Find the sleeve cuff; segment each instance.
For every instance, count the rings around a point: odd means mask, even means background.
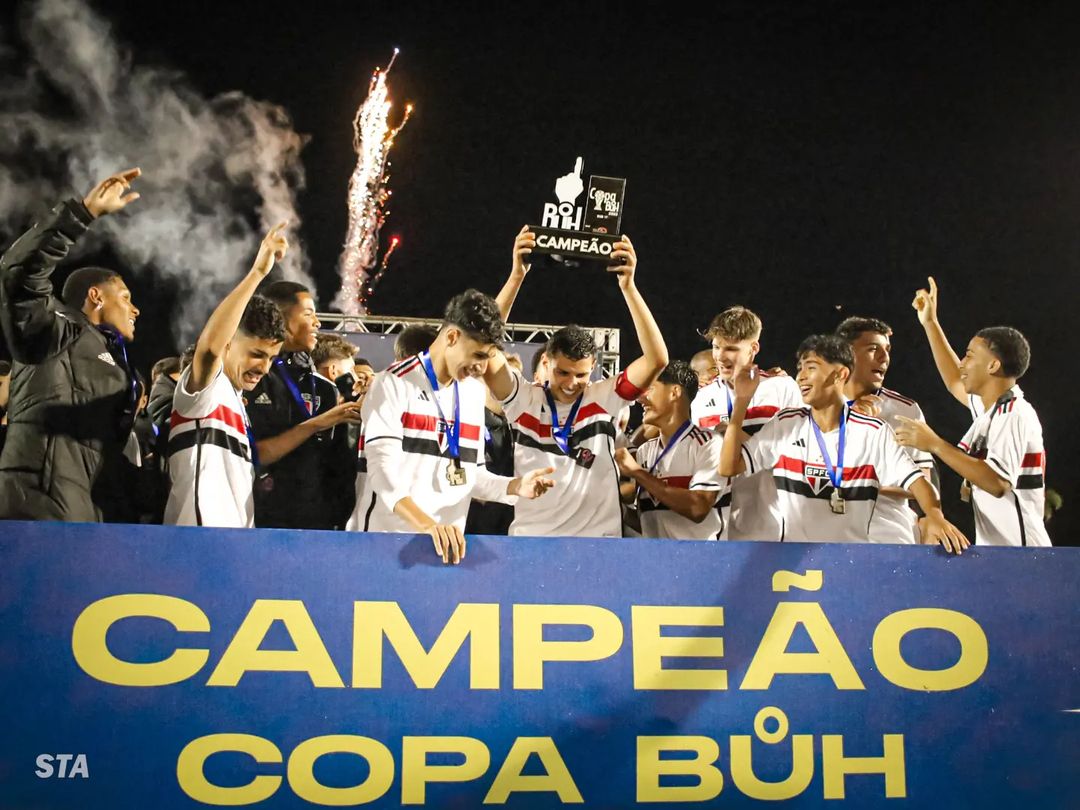
[[[753,474],[757,472],[756,466],[751,455],[747,449],[745,443],[741,448],[741,454],[746,466],[748,474]]]
[[[628,377],[625,370],[618,375],[616,380],[615,389],[616,394],[622,399],[628,401],[633,401],[640,397],[643,391],[631,382]]]

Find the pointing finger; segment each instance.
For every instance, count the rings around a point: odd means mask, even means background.
[[[575,163],[574,174],[580,176],[582,171],[583,165],[583,158],[580,156],[578,156]]]
[[[937,285],[935,279],[932,277],[928,277],[928,281],[930,286],[930,294],[935,297],[937,293]]]

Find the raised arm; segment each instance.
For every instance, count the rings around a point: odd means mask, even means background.
[[[239,326],[246,307],[261,282],[274,266],[275,261],[281,261],[288,248],[288,241],[282,232],[288,223],[283,222],[270,230],[263,239],[253,266],[236,287],[224,298],[211,315],[197,341],[191,368],[190,385],[194,391],[202,390],[216,375],[226,348]]]
[[[101,182],[80,202],[76,198],[66,201],[55,207],[47,218],[38,223],[15,242],[0,260],[0,326],[15,359],[28,364],[36,363],[60,349],[64,341],[63,333],[73,325],[56,315],[51,274],[96,218],[119,210],[139,197],[138,193],[128,192],[130,185],[141,173],[135,168],[114,175]]]
[[[638,389],[646,389],[654,382],[667,365],[669,358],[666,344],[651,312],[636,286],[635,280],[637,260],[636,252],[628,236],[624,235],[615,245],[610,258],[623,263],[609,266],[608,271],[617,274],[619,286],[631,316],[643,355],[628,365],[625,371],[628,380]]]
[[[484,381],[495,398],[501,401],[510,396],[514,390],[514,378],[504,354],[498,350],[493,357],[489,360],[484,375]]]
[[[938,300],[938,288],[933,277],[928,278],[929,289],[921,289],[917,291],[912,304],[925,331],[937,369],[947,389],[956,399],[967,407],[970,403],[960,378],[959,369],[960,359],[952,349],[938,320],[937,312]]]
[[[523,282],[531,267],[531,263],[527,262],[526,258],[535,246],[535,236],[525,224],[515,239],[511,271],[507,280],[495,299],[500,311],[500,316],[504,322],[508,322],[512,307]]]
[[[742,427],[749,404],[761,381],[761,372],[755,364],[743,368],[736,376],[733,382],[735,393],[730,420],[724,432],[720,458],[719,471],[720,475],[729,477],[738,475],[745,471],[746,465],[742,455],[742,448],[747,436]]]

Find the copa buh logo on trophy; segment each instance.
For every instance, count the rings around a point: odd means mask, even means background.
[[[533,255],[542,255],[562,264],[574,266],[586,261],[609,264],[613,246],[621,239],[620,228],[626,184],[626,179],[594,175],[589,178],[588,192],[581,198],[585,188],[582,177],[583,159],[578,157],[572,172],[557,179],[554,188],[558,203],[544,203],[540,226],[530,225],[530,230],[537,235]]]

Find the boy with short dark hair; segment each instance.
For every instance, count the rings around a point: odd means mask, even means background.
[[[973,504],[977,545],[1050,546],[1051,542],[1044,523],[1045,493],[1045,454],[1041,422],[1016,381],[1028,370],[1031,349],[1025,337],[1016,329],[1004,326],[981,329],[971,340],[962,359],[955,357],[937,317],[938,291],[933,278],[929,278],[929,289],[918,290],[913,305],[928,337],[938,370],[948,390],[971,411],[974,422],[957,447],[945,441],[925,424],[906,419],[897,432],[901,444],[930,452],[964,478],[960,497]]]
[[[675,361],[668,366],[648,390],[644,391],[638,399],[643,408],[643,424],[652,425],[660,435],[646,442],[633,453],[626,449],[617,450],[615,457],[621,473],[631,479],[641,518],[641,534],[646,537],[712,540],[720,539],[723,527],[720,511],[716,507],[717,498],[727,481],[718,474],[721,438],[713,432],[700,429],[690,420],[690,406],[697,391],[698,375],[685,361]]]
[[[466,551],[463,531],[471,498],[512,503],[518,498],[537,498],[551,486],[550,468],[534,470],[518,478],[494,475],[485,468],[482,430],[486,389],[481,379],[502,340],[504,328],[495,300],[473,289],[452,298],[446,308],[443,324],[429,349],[395,364],[376,375],[363,404],[363,434],[360,447],[359,495],[348,529],[356,531],[376,531],[429,534],[444,563],[460,563]]]
[[[923,543],[940,543],[948,550],[958,553],[969,544],[964,535],[944,518],[935,490],[897,442],[891,428],[881,420],[861,414],[850,407],[843,390],[854,363],[849,343],[834,335],[819,335],[806,338],[797,350],[798,372],[796,380],[805,407],[785,409],[745,442],[740,426],[760,380],[755,366],[747,366],[735,379],[735,399],[731,421],[724,437],[719,472],[734,476],[746,471],[771,470],[777,488],[783,521],[780,541],[866,542],[880,486],[909,490],[925,513]]]
[[[845,394],[849,402],[870,400],[877,409],[876,415],[896,431],[902,423],[901,417],[925,421],[921,408],[915,401],[884,387],[885,376],[890,366],[892,349],[891,338],[893,329],[881,319],[854,316],[841,321],[835,333],[848,342],[852,349],[854,365],[845,387]],[[912,544],[918,541],[917,513],[910,505],[909,497],[905,491],[882,487],[879,493],[870,532],[870,542]],[[905,448],[908,454],[929,480],[934,481],[934,464],[932,455],[916,448]]]
[[[164,517],[165,524],[234,527],[254,527],[253,479],[257,462],[253,448],[254,441],[241,392],[251,391],[267,373],[285,338],[285,325],[279,310],[269,299],[254,295],[256,288],[289,248],[281,223],[265,236],[251,270],[211,314],[196,344],[192,362],[182,373],[175,389],[168,444],[168,465],[171,487]]]
[[[520,372],[511,372],[499,356],[488,367],[485,379],[493,394],[503,402],[504,411],[516,431],[515,464],[518,471],[541,465],[554,468],[555,491],[542,502],[522,501],[517,505],[510,535],[604,537],[622,537],[622,522],[616,466],[614,462],[615,421],[624,405],[638,398],[656,379],[668,362],[667,348],[656,322],[635,284],[637,257],[631,242],[625,235],[614,246],[608,271],[617,275],[619,287],[632,318],[643,354],[616,377],[591,383],[598,348],[591,332],[576,326],[564,327],[553,334],[546,345],[547,377],[543,384],[528,383]],[[515,244],[515,267],[527,245],[529,231],[522,229]],[[506,285],[512,287],[513,275]]]

